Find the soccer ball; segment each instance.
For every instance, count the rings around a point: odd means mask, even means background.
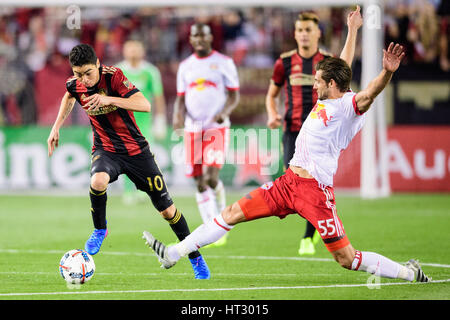
[[[64,280],[71,284],[82,284],[90,280],[93,276],[95,269],[95,264],[93,258],[86,251],[79,249],[75,249],[69,251],[64,254],[60,261],[59,266],[59,270],[61,275]]]

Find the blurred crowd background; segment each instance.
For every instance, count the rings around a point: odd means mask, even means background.
[[[242,98],[240,106],[233,115],[234,123],[251,123],[264,125],[266,120],[264,99],[275,60],[283,52],[295,48],[296,44],[293,36],[294,22],[302,8],[272,7],[257,8],[197,7],[147,8],[81,8],[81,28],[71,30],[66,26],[67,7],[22,8],[2,7],[0,13],[0,126],[13,126],[33,124],[52,125],[57,115],[60,100],[65,91],[65,80],[72,74],[67,57],[72,47],[80,42],[92,44],[102,63],[111,66],[123,60],[122,48],[126,39],[139,39],[145,44],[147,60],[156,65],[161,71],[168,111],[167,118],[170,122],[176,91],[175,81],[178,64],[192,52],[188,40],[189,26],[196,21],[208,23],[212,29],[215,49],[232,57],[238,67],[241,81]],[[394,81],[412,81],[437,83],[447,85],[447,98],[435,101],[427,108],[418,108],[414,101],[402,98],[401,90],[394,90],[391,124],[450,124],[450,108],[448,99],[450,62],[449,45],[449,0],[405,0],[401,1],[386,1],[383,22],[385,42],[396,41],[406,47],[407,55]],[[322,31],[321,48],[338,56],[346,38],[346,17],[351,8],[319,7],[313,9],[321,18],[320,27]],[[76,108],[67,123],[84,125],[88,123],[87,117]],[[356,83],[360,77],[361,49],[359,40],[355,57],[354,72]]]

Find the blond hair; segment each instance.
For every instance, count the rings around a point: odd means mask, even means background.
[[[317,25],[318,25],[320,20],[318,16],[318,15],[313,12],[303,12],[299,14],[297,20],[295,21],[312,21]]]

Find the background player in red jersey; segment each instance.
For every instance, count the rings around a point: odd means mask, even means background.
[[[59,143],[59,131],[77,101],[89,116],[93,132],[93,140],[90,189],[91,211],[95,230],[85,244],[86,251],[92,255],[98,253],[103,242],[108,233],[106,217],[107,190],[108,184],[116,181],[121,174],[126,174],[138,189],[148,194],[154,206],[168,222],[179,240],[183,240],[190,232],[185,218],[175,206],[168,192],[165,182],[147,142],[136,123],[133,112],[150,112],[151,106],[148,100],[144,96],[123,74],[119,68],[101,65],[92,47],[86,44],[81,44],[74,47],[70,52],[69,59],[74,75],[66,81],[67,91],[63,97],[58,115],[48,138],[48,153],[50,157]],[[197,279],[210,279],[210,274],[207,264],[197,250],[189,257]]]
[[[270,129],[275,129],[281,126],[283,118],[278,112],[278,103],[282,87],[285,86],[285,110],[283,132],[283,159],[284,167],[288,168],[295,149],[295,141],[301,127],[317,100],[317,93],[313,88],[315,69],[315,65],[320,61],[332,55],[319,49],[319,41],[321,34],[319,27],[319,18],[315,13],[306,12],[300,14],[295,23],[295,37],[298,48],[281,54],[276,62],[266,97],[266,107],[268,116],[267,125]],[[340,57],[351,66],[355,49],[357,32],[362,24],[362,19],[359,5],[356,9],[347,16],[348,35]],[[307,221],[304,235],[300,242],[299,255],[315,254],[314,245],[320,238],[313,225]]]

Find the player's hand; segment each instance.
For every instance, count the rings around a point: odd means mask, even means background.
[[[267,122],[267,126],[271,129],[275,129],[280,127],[281,125],[282,118],[280,114],[277,114],[273,115],[269,115]]]
[[[52,129],[49,136],[47,140],[48,148],[48,156],[51,157],[56,147],[58,147],[59,141],[59,130],[57,129],[52,128]]]
[[[83,106],[86,107],[88,111],[96,111],[98,108],[111,104],[108,96],[100,95],[99,94],[95,94],[85,98],[83,101],[87,103]]]
[[[391,42],[387,50],[383,49],[383,69],[390,72],[394,72],[399,68],[401,60],[404,58],[405,54],[401,45]]]
[[[363,22],[363,21],[360,10],[360,6],[358,5],[355,11],[350,12],[347,17],[347,24],[348,28],[358,29],[362,26]]]
[[[224,122],[225,120],[229,115],[227,113],[223,112],[220,112],[213,117],[212,122],[216,122],[220,124]]]

